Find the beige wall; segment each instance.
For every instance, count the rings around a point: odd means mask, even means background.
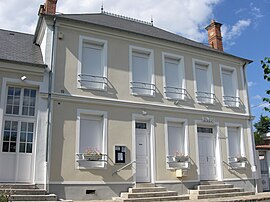
[[[131,162],[132,142],[132,114],[140,114],[143,110],[125,107],[114,107],[103,105],[96,105],[88,103],[72,102],[68,102],[58,99],[54,104],[52,140],[51,172],[50,181],[102,181],[106,182],[133,181],[132,168],[125,169],[112,177],[112,173],[124,165],[114,165],[114,154],[113,147],[115,144],[122,145],[126,145],[128,150],[126,163]],[[91,169],[83,170],[76,169],[75,160],[76,156],[75,146],[76,148],[76,129],[77,109],[82,109],[104,111],[108,112],[108,166],[106,170],[101,169],[95,170]],[[189,153],[191,160],[191,168],[188,175],[184,180],[197,180],[198,164],[198,160],[196,154],[196,150],[195,120],[201,120],[202,115],[196,115],[168,112],[164,112],[157,110],[147,110],[147,114],[154,117],[154,132],[156,149],[155,153],[156,163],[155,167],[156,171],[155,179],[158,181],[178,180],[175,176],[174,171],[166,170],[165,132],[164,125],[165,117],[171,117],[184,119],[188,119]],[[220,136],[221,152],[223,161],[227,162],[227,148],[225,136],[225,123],[237,123],[243,125],[244,132],[245,152],[248,159],[250,159],[251,144],[249,142],[249,135],[247,125],[247,121],[233,118],[225,118],[212,116],[214,120],[220,127],[218,131]],[[251,169],[249,166],[245,169],[240,171],[229,171],[224,163],[223,166],[223,174],[225,179],[240,178],[251,178]]]
[[[129,33],[122,32],[110,29],[88,26],[88,28],[81,26],[77,22],[76,26],[70,24],[68,27],[62,22],[58,30],[64,34],[64,38],[57,41],[57,50],[55,78],[55,92],[63,92],[67,94],[85,96],[92,96],[102,98],[110,98],[122,100],[149,103],[163,104],[173,106],[174,102],[164,99],[163,85],[162,52],[177,54],[183,56],[185,64],[186,83],[187,89],[190,99],[181,102],[182,107],[188,107],[200,109],[209,109],[221,111],[241,113],[248,113],[246,107],[242,105],[240,108],[229,108],[223,106],[220,72],[220,65],[224,65],[236,68],[237,70],[239,94],[242,102],[246,103],[243,84],[243,79],[242,68],[243,64],[240,60],[219,54],[215,54],[211,52],[204,51],[189,47],[183,45],[141,36]],[[80,36],[86,36],[108,41],[108,74],[109,86],[107,92],[77,89],[77,78],[79,39]],[[150,49],[154,50],[154,66],[155,82],[157,89],[155,97],[135,96],[131,95],[129,84],[130,80],[129,75],[129,45]],[[197,104],[195,100],[194,85],[194,79],[192,62],[192,58],[206,61],[212,63],[212,70],[214,87],[214,91],[218,102],[214,105],[208,105],[208,106]]]

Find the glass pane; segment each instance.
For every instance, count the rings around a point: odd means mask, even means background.
[[[34,130],[34,123],[28,123],[28,132],[33,132]]]
[[[135,127],[137,128],[135,129],[147,129],[147,124],[145,123],[139,123],[137,122]]]
[[[22,115],[28,115],[28,107],[23,107],[22,110]]]
[[[13,109],[13,114],[19,114],[19,106],[14,106]]]
[[[6,114],[12,114],[12,105],[7,105],[6,108]]]
[[[19,152],[24,153],[25,151],[25,143],[20,143],[20,147]]]
[[[14,92],[14,88],[12,87],[8,87],[8,95],[9,95],[13,96]]]
[[[24,89],[24,96],[30,96],[30,90],[28,89]]]
[[[33,141],[33,133],[28,133],[27,136],[27,141],[28,143]]]
[[[24,97],[23,100],[23,104],[24,106],[28,106],[30,102],[29,103],[29,98],[28,97]]]
[[[11,142],[10,145],[10,152],[16,152],[16,142]]]
[[[14,103],[12,104],[19,106],[20,104],[20,97],[15,96],[14,99]]]
[[[32,144],[30,143],[27,144],[26,153],[32,153]]]
[[[29,114],[27,115],[32,116],[34,116],[35,112],[35,108],[31,107],[29,107]]]
[[[11,128],[11,121],[5,121],[5,125],[4,130],[10,130]]]
[[[4,152],[8,152],[9,144],[9,142],[3,142],[3,146],[2,151]]]
[[[13,97],[12,96],[8,96],[7,99],[7,103],[8,105],[12,105],[13,103]]]
[[[29,95],[33,98],[37,97],[36,96],[36,90],[31,90],[31,95]]]
[[[15,96],[20,96],[21,92],[21,89],[19,88],[15,88]]]
[[[27,122],[22,122],[21,125],[21,131],[27,131]]]
[[[4,131],[4,134],[3,141],[9,141],[10,133],[9,131]]]
[[[11,141],[16,141],[17,137],[17,132],[11,132]]]
[[[35,106],[35,102],[36,98],[30,98],[30,106]]]
[[[26,142],[26,133],[22,132],[21,131],[20,138],[21,143],[22,142]]]
[[[12,121],[12,131],[17,131],[18,127],[18,122],[16,121]]]

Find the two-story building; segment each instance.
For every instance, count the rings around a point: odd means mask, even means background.
[[[24,181],[48,186],[49,190],[62,198],[73,199],[109,199],[137,183],[152,183],[164,186],[183,194],[202,181],[225,181],[254,191],[256,186],[256,167],[254,157],[254,145],[248,97],[246,74],[246,66],[252,61],[223,52],[220,28],[221,24],[214,21],[207,27],[210,47],[158,28],[152,24],[104,12],[93,14],[55,14],[56,0],[49,0],[40,9],[38,22],[33,42],[40,46],[47,69],[45,76],[47,90],[37,92],[40,100],[46,100],[47,105],[43,106],[44,118],[40,125],[33,125],[29,120],[27,128],[21,124],[20,135],[23,129],[42,137],[43,142],[35,141],[35,152],[40,154],[37,158],[33,158],[34,169],[33,178],[29,178]],[[1,107],[3,120],[8,119],[18,107],[20,117],[24,115],[24,108],[32,115],[31,107],[25,108],[24,104],[15,104],[16,90],[26,91],[21,82],[2,86]],[[4,161],[13,161],[14,165],[20,166],[20,161],[14,161],[9,155],[13,152],[12,138],[6,141],[6,137],[12,137],[12,123],[6,121],[1,124],[1,155],[6,156]],[[43,127],[42,133],[37,133],[35,127]],[[21,169],[16,172],[28,172]],[[35,93],[30,88],[30,95]],[[5,173],[0,178],[3,182]],[[23,101],[22,95],[18,96]]]

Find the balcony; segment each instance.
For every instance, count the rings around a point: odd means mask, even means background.
[[[107,77],[101,76],[92,75],[88,74],[79,74],[78,77],[79,77],[78,81],[80,84],[82,88],[90,89],[94,89],[105,90],[108,84],[108,80]]]
[[[215,98],[215,94],[207,92],[196,92],[196,98],[198,102],[198,103],[205,104],[214,104]]]
[[[139,82],[130,82],[130,87],[132,91],[133,94],[136,95],[140,95],[153,96],[156,90],[156,89],[155,85],[151,83]]]
[[[170,169],[189,169],[189,163],[190,165],[189,160],[190,160],[189,156],[182,156],[168,155],[167,158],[167,164],[168,164]]]
[[[224,104],[228,107],[239,107],[240,103],[240,99],[239,97],[231,96],[223,96]]]
[[[107,158],[108,160],[107,154],[91,155],[83,153],[77,153],[76,156],[76,162],[78,163],[79,169],[101,169],[106,167],[107,163]]]
[[[164,87],[164,92],[167,98],[173,100],[185,100],[186,96],[187,98],[187,93],[186,89],[182,88],[174,87],[173,87],[168,86]]]

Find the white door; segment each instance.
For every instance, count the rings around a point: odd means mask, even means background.
[[[150,182],[150,133],[148,129],[148,123],[136,122],[136,132],[135,130],[136,136],[136,182]]]
[[[2,129],[0,137],[1,137],[0,144],[0,182],[27,182],[31,183],[33,180],[33,173],[34,157],[33,152],[35,149],[35,134],[36,94],[36,90],[27,88],[15,87],[8,87],[7,89],[5,106],[4,111],[4,115]]]
[[[203,128],[208,130],[206,130],[199,132],[198,131],[199,141],[199,152],[200,176],[200,180],[216,180],[216,166],[215,147],[215,137],[213,133],[212,134],[213,130],[212,128]]]

